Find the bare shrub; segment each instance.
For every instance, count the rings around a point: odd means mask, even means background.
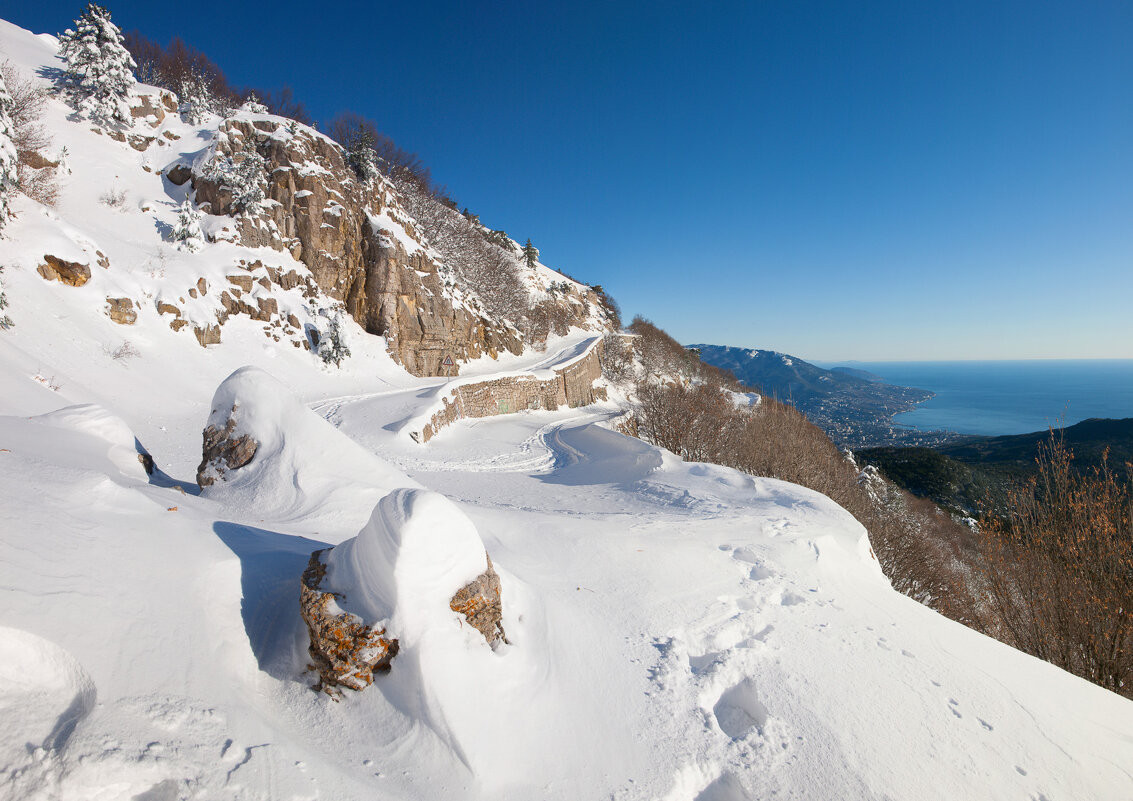
[[[116,189],[107,189],[99,198],[99,202],[111,208],[119,210],[123,210],[125,205],[126,193],[124,190]]]
[[[733,467],[749,474],[786,480],[823,493],[845,508],[866,528],[879,563],[896,589],[964,624],[977,624],[967,564],[977,557],[970,532],[927,501],[920,501],[878,477],[874,482],[862,481],[863,473],[833,445],[825,433],[792,406],[765,397],[756,408],[736,405],[734,392],[746,389],[729,373],[704,365],[696,356],[648,321],[638,318],[631,324],[635,350],[645,366],[646,377],[636,385],[637,403],[618,427],[621,431],[669,449],[687,460],[710,462]]]
[[[49,161],[42,153],[53,144],[51,136],[42,122],[44,107],[49,93],[32,79],[21,74],[8,60],[0,65],[0,70],[12,100],[10,114],[13,126],[13,140],[17,153],[17,172],[20,191],[35,201],[48,205],[54,205],[58,197],[57,164]]]
[[[257,96],[271,113],[287,117],[307,125],[313,124],[313,120],[303,104],[295,98],[292,88],[287,86],[275,91],[233,87],[219,66],[206,55],[176,36],[165,47],[151,40],[135,30],[125,34],[125,45],[137,63],[137,74],[140,81],[168,89],[178,94],[182,102],[188,104],[189,119],[198,120],[201,113],[216,113],[222,115],[240,106],[251,97]]]
[[[550,308],[539,310],[533,305],[531,296],[521,278],[519,263],[514,252],[492,243],[481,233],[482,227],[438,198],[430,188],[408,172],[395,174],[393,179],[407,211],[418,223],[427,241],[440,255],[445,265],[452,269],[461,286],[468,287],[483,306],[482,313],[497,320],[511,322],[534,342],[545,340],[545,332],[551,330],[566,332]]]
[[[982,566],[987,592],[985,609],[989,629],[1000,639],[1126,697],[1133,697],[1133,547],[1130,488],[1118,480],[1104,459],[1101,467],[1084,474],[1072,469],[1073,456],[1059,433],[1052,432],[1050,439],[1039,451],[1037,478],[1010,493],[1008,518],[984,517],[979,528],[985,557]]]
[[[120,345],[115,348],[110,348],[108,345],[104,350],[113,360],[125,362],[142,355],[135,346],[126,339]]]
[[[602,368],[604,377],[615,383],[624,383],[633,377],[633,349],[624,336],[615,332],[610,332],[603,336],[602,357]]]

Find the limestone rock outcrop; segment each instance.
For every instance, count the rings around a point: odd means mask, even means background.
[[[91,271],[89,265],[76,262],[70,262],[51,255],[44,255],[44,263],[37,267],[38,272],[45,280],[55,280],[68,285],[78,287],[87,283],[91,276]]]
[[[137,312],[135,311],[133,301],[129,298],[110,298],[106,298],[107,308],[107,314],[113,322],[123,325],[133,325],[137,319]]]
[[[313,552],[300,581],[300,613],[307,627],[310,639],[309,651],[313,668],[319,673],[319,681],[315,688],[330,692],[341,686],[356,690],[363,690],[372,683],[374,673],[388,671],[392,659],[398,654],[399,644],[397,639],[389,637],[384,629],[366,625],[358,616],[340,609],[336,602],[337,594],[320,588],[327,573],[323,558],[328,549]]]
[[[236,117],[222,122],[214,147],[215,157],[243,158],[241,153],[251,146],[266,160],[266,201],[257,215],[238,214],[232,193],[208,172],[206,156],[193,165],[191,179],[198,203],[206,205],[211,214],[236,216],[235,236],[242,245],[288,252],[308,266],[318,287],[336,301],[369,333],[386,336],[392,356],[414,375],[455,375],[457,362],[504,351],[520,353],[525,345],[515,328],[481,316],[453,299],[450,280],[415,231],[414,222],[398,205],[392,184],[382,178],[363,185],[345,162],[339,145],[317,132],[272,118]],[[165,172],[172,182],[180,180],[185,172],[179,165]]]
[[[203,430],[203,457],[197,471],[197,483],[202,489],[213,484],[228,471],[237,469],[249,463],[254,457],[259,446],[255,439],[247,434],[237,434],[236,429],[237,425],[234,417],[230,415],[224,427],[210,425]],[[231,412],[235,412],[237,407],[233,406]]]

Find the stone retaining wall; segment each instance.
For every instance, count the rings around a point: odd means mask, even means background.
[[[436,413],[420,432],[413,432],[414,438],[421,443],[427,442],[443,427],[463,418],[479,418],[531,409],[553,410],[565,405],[573,408],[588,405],[606,399],[606,388],[593,386],[593,382],[601,376],[601,340],[584,357],[564,367],[556,369],[554,379],[539,379],[533,376],[512,376],[461,385],[452,390],[449,396],[443,399],[444,409]]]

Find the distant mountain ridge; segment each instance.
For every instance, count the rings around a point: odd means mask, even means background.
[[[694,344],[687,347],[698,351],[702,360],[714,366],[731,371],[741,381],[760,390],[764,394],[794,405],[840,445],[852,447],[907,442],[918,433],[892,427],[892,417],[933,396],[930,391],[887,384],[872,374],[850,368],[826,370],[795,356],[774,351],[707,344]]]

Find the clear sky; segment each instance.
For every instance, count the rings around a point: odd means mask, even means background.
[[[547,263],[581,280],[606,286],[628,317],[642,313],[683,341],[770,348],[817,360],[1133,357],[1133,3],[1029,0],[990,2],[839,1],[486,3],[408,1],[385,3],[167,3],[108,0],[115,23],[166,43],[176,33],[214,58],[235,85],[291,86],[316,118],[326,119],[347,108],[372,118],[404,148],[417,152],[459,203],[520,241],[531,238]],[[86,4],[0,0],[0,16],[38,32],[59,32]]]

